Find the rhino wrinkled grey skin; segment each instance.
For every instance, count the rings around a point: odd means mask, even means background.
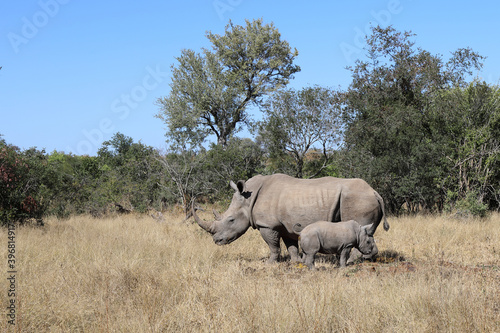
[[[373,236],[367,233],[371,225],[362,226],[353,220],[343,222],[333,223],[326,221],[319,221],[311,224],[305,227],[298,223],[293,227],[294,232],[300,235],[300,245],[304,254],[304,262],[310,269],[314,269],[314,262],[316,253],[331,254],[339,254],[340,258],[339,263],[340,267],[345,267],[352,248],[358,249],[363,255],[375,256],[378,252]]]
[[[251,178],[247,181],[230,182],[231,187],[235,190],[231,203],[227,211],[220,216],[214,212],[215,220],[210,223],[199,218],[193,209],[193,216],[200,227],[213,235],[214,242],[219,245],[229,244],[241,236],[251,227],[258,230],[270,249],[271,253],[268,262],[274,262],[278,260],[280,251],[280,238],[284,241],[292,261],[301,261],[298,251],[298,236],[293,230],[294,224],[301,223],[304,227],[317,221],[327,221],[334,222],[354,220],[363,225],[372,225],[367,229],[368,235],[373,235],[380,222],[384,217],[384,229],[388,231],[389,225],[385,217],[383,200],[377,192],[361,179],[344,179],[329,177],[314,179],[299,179],[281,174],[265,176],[259,175]]]

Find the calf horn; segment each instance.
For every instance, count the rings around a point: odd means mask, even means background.
[[[192,208],[191,206],[192,214],[193,216],[198,225],[203,229],[211,234],[214,234],[213,227],[213,223],[207,222],[198,217],[197,213],[196,215],[195,203],[193,199]]]

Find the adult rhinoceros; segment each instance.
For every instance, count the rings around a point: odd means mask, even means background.
[[[268,245],[271,253],[268,261],[273,262],[278,260],[280,252],[280,238],[283,240],[290,254],[292,261],[300,261],[298,250],[298,235],[294,233],[293,227],[297,222],[304,226],[320,220],[335,222],[353,220],[362,225],[374,224],[368,231],[368,235],[373,235],[383,216],[384,218],[384,229],[388,231],[389,225],[385,218],[383,201],[380,195],[362,179],[344,179],[329,177],[314,179],[299,179],[281,174],[267,176],[258,175],[246,181],[230,182],[231,187],[235,190],[232,201],[227,211],[221,216],[215,213],[215,221],[209,222],[200,219],[193,209],[193,216],[200,227],[213,235],[214,242],[219,245],[229,244],[245,233],[250,226],[259,230],[263,238]]]

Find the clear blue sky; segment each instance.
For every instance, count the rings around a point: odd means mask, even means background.
[[[399,31],[410,30],[416,34],[416,45],[447,59],[451,51],[468,46],[487,57],[484,68],[479,76],[491,84],[498,84],[500,79],[500,4],[496,1],[426,1],[392,0],[328,1],[217,0],[197,1],[122,1],[25,0],[21,1],[2,1],[0,5],[0,91],[0,133],[6,141],[25,149],[30,147],[45,148],[47,152],[57,151],[94,155],[102,143],[118,131],[155,148],[165,148],[165,124],[153,116],[159,111],[155,101],[169,93],[170,67],[183,48],[196,50],[210,46],[204,32],[209,31],[222,34],[229,20],[241,25],[247,19],[263,18],[265,23],[274,22],[284,39],[300,51],[296,62],[303,69],[290,84],[295,88],[313,85],[347,88],[351,73],[344,67],[353,65],[356,58],[362,56],[363,36],[371,24],[391,25]]]

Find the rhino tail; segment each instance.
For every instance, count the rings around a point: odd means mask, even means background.
[[[390,226],[387,220],[385,212],[385,207],[383,199],[375,190],[375,193],[381,209],[382,211],[384,221],[383,226],[384,230],[387,231],[389,230]]]
[[[383,226],[385,231],[388,231],[390,227],[389,223],[388,223],[385,214],[384,217],[384,222]]]
[[[293,225],[292,229],[295,234],[300,235],[301,231],[305,228],[299,223],[295,223],[297,224]]]

